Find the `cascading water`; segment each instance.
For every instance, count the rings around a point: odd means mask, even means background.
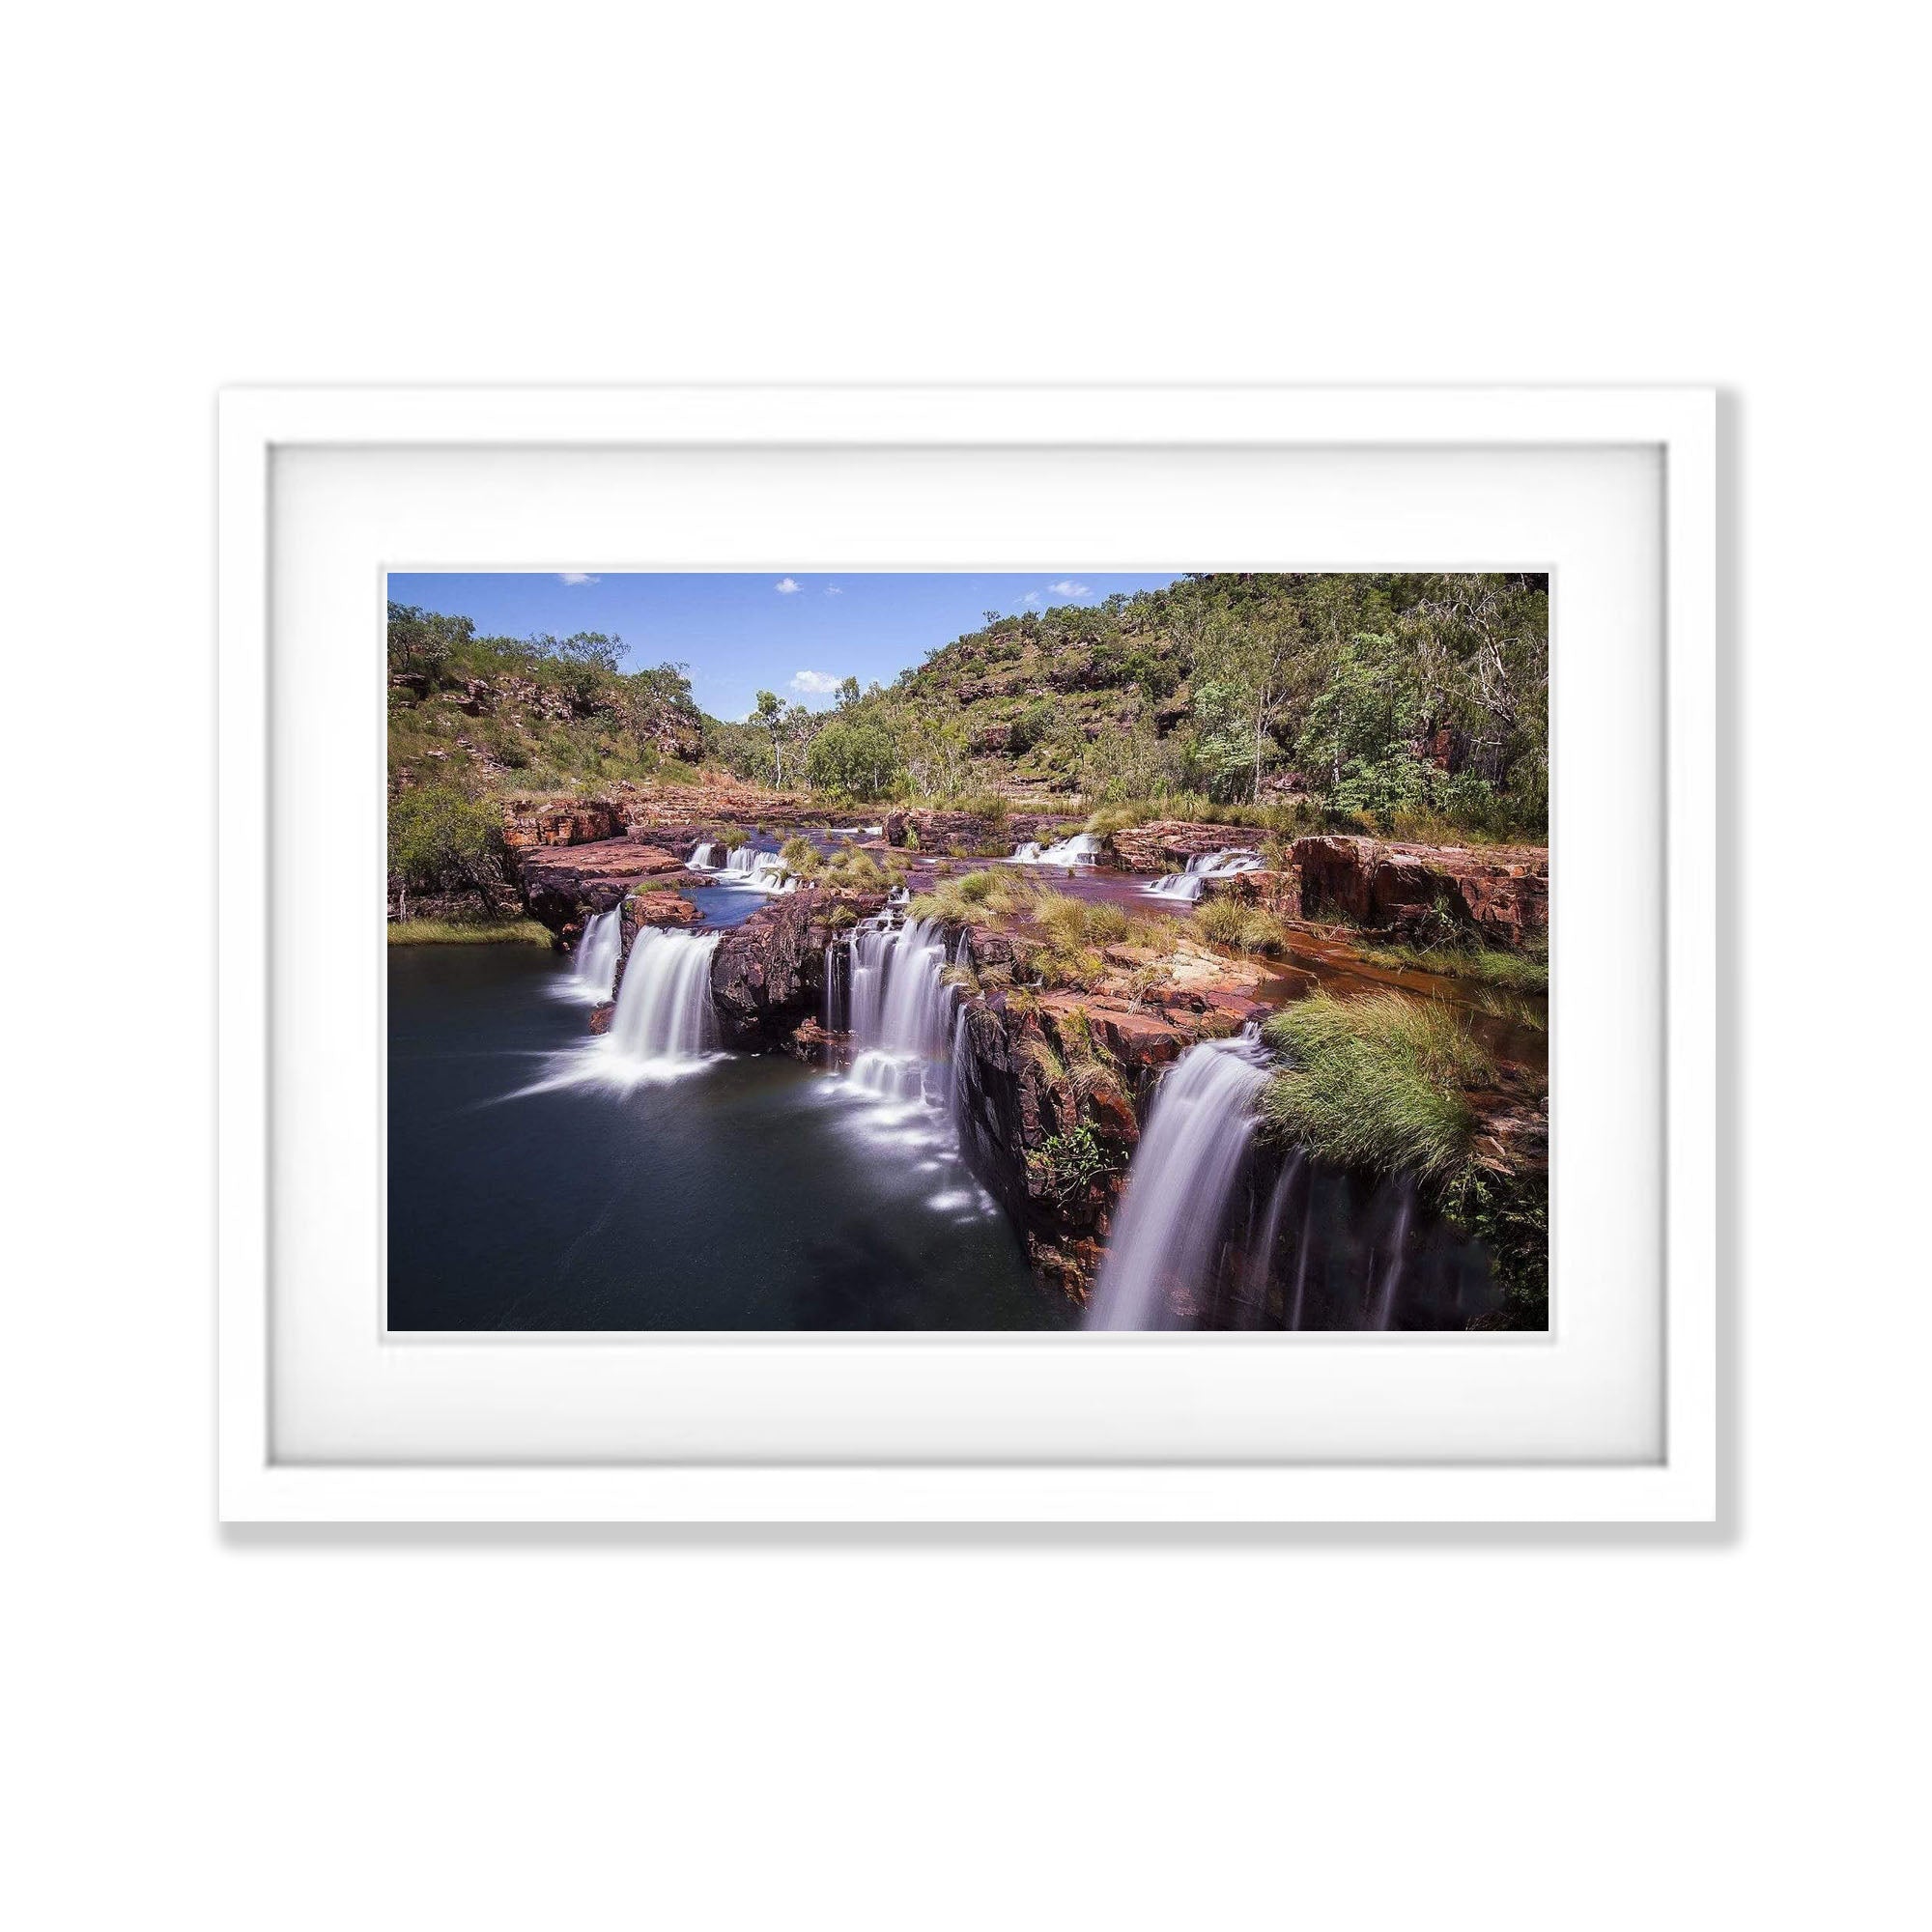
[[[1254,1130],[1256,1105],[1269,1075],[1265,1057],[1252,1037],[1202,1042],[1189,1049],[1161,1083],[1132,1162],[1088,1319],[1089,1328],[1137,1330],[1175,1325],[1175,1298],[1198,1297],[1208,1290],[1234,1186]]]
[[[571,983],[574,992],[598,1004],[611,999],[621,951],[621,913],[616,908],[594,915],[585,924],[575,958]]]
[[[827,942],[824,954],[824,997],[821,1026],[828,1035],[844,1031],[845,1010],[848,1003],[845,983],[849,962],[846,948],[836,938]]]
[[[694,1061],[717,1044],[717,1030],[710,992],[710,966],[719,937],[647,928],[639,931],[624,968],[609,1037],[611,1050],[626,1060],[642,1063]]]
[[[849,1075],[854,1085],[884,1097],[913,1099],[923,1094],[928,1070],[950,1054],[954,990],[945,982],[946,951],[943,930],[933,922],[912,919],[898,927],[871,923],[856,929],[851,938],[849,1001],[851,1034],[858,1051]]]
[[[719,876],[723,883],[774,894],[792,890],[797,882],[788,877],[784,864],[780,855],[745,845],[732,849]]]
[[[1193,902],[1200,898],[1204,881],[1262,869],[1264,862],[1258,853],[1244,848],[1230,848],[1211,853],[1194,855],[1183,871],[1163,876],[1143,888],[1150,895]]]
[[[1043,847],[1036,841],[1025,841],[1018,845],[1006,864],[1052,866],[1069,868],[1094,866],[1097,861],[1103,843],[1098,836],[1088,834],[1080,834]]]
[[[716,871],[719,862],[719,845],[710,841],[700,841],[695,845],[687,863],[689,869],[700,871]]]

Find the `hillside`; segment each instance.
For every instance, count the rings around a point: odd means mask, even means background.
[[[1548,584],[1541,576],[1224,574],[1184,579],[1162,591],[999,617],[931,653],[890,688],[851,694],[811,742],[806,769],[823,789],[853,789],[849,747],[865,738],[867,774],[890,766],[890,788],[931,797],[979,787],[1044,805],[1052,794],[1106,806],[1190,795],[1225,805],[1304,799],[1393,831],[1406,818],[1463,827],[1480,836],[1540,836],[1547,824]]]
[[[391,604],[388,616],[389,770],[392,792],[434,781],[474,798],[485,793],[558,794],[619,781],[688,775],[703,753],[703,724],[680,667],[667,665],[631,673],[619,671],[620,639],[594,633],[518,639],[478,636],[471,619]]]

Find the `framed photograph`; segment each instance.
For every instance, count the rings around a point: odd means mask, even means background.
[[[231,1520],[1709,1522],[1719,1510],[1715,1210],[1715,399],[1708,389],[643,389],[232,390],[221,398],[221,1515]]]

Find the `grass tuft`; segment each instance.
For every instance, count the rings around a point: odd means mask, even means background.
[[[1477,1119],[1464,1090],[1492,1082],[1495,1069],[1450,1008],[1391,993],[1344,998],[1319,992],[1274,1015],[1264,1027],[1264,1038],[1286,1062],[1264,1095],[1264,1114],[1278,1132],[1336,1165],[1372,1173],[1410,1173],[1448,1198],[1462,1192],[1469,1179]]]
[[[1425,949],[1407,946],[1381,947],[1366,951],[1364,956],[1372,963],[1391,969],[1425,971],[1510,993],[1528,995],[1548,994],[1549,975],[1547,941],[1538,950],[1518,953],[1471,946],[1449,946]]]
[[[508,943],[553,945],[553,936],[549,929],[533,920],[522,919],[496,922],[421,919],[388,923],[387,931],[388,945],[465,945]]]

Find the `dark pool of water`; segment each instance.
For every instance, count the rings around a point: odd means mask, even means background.
[[[583,1005],[565,999],[570,964],[536,950],[507,947],[395,947],[389,953],[389,1326],[394,1329],[1009,1329],[1075,1326],[1078,1308],[1034,1281],[1009,1221],[962,1167],[946,1120],[917,1105],[885,1106],[860,1097],[846,1083],[777,1058],[723,1057],[669,1084],[621,1089],[582,1077],[598,1069]]]

